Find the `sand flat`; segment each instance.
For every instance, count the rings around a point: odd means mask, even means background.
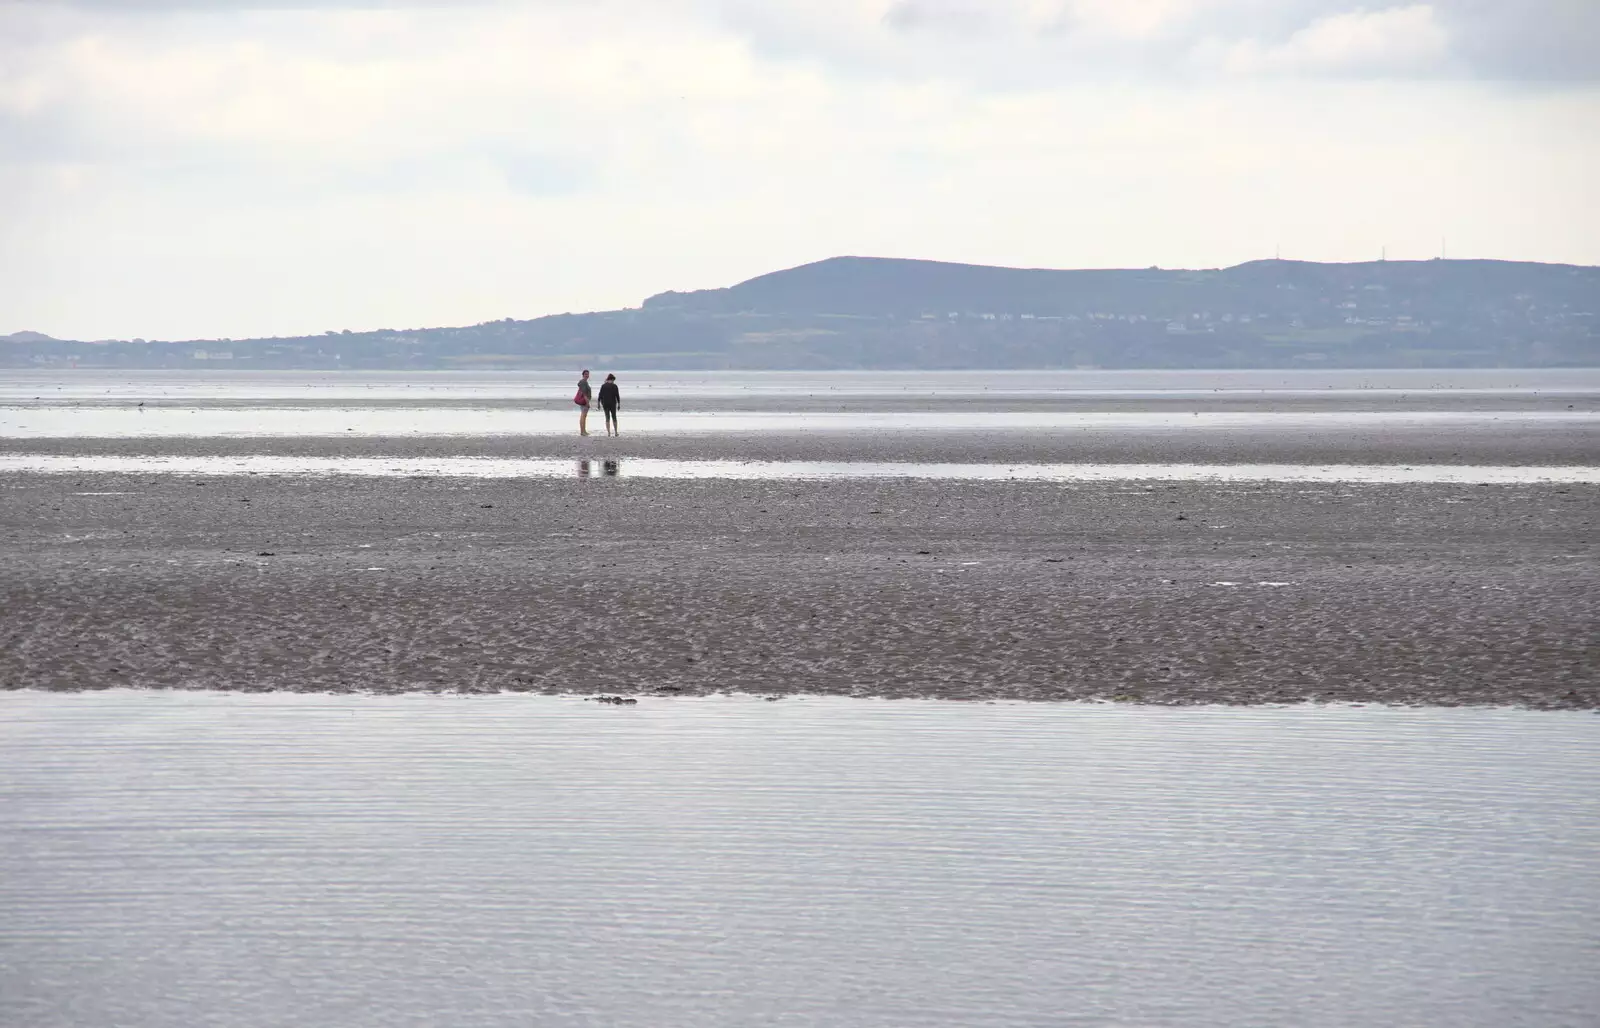
[[[1593,560],[1600,487],[1585,485],[1364,485],[1304,483],[769,481],[383,479],[11,474],[0,480],[0,686],[61,689],[131,686],[273,690],[625,692],[646,697],[735,691],[981,699],[1121,699],[1163,703],[1349,701],[1600,709],[1600,575]]]

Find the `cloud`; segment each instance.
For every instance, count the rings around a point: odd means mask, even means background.
[[[1589,82],[1600,78],[1600,3],[1595,0],[1131,0],[519,0],[399,0],[68,0],[58,3],[0,0],[0,31],[13,42],[27,33],[23,14],[43,12],[86,25],[106,18],[155,21],[180,17],[193,24],[284,13],[319,16],[435,13],[447,20],[473,21],[484,10],[514,17],[551,11],[582,19],[607,18],[623,27],[634,22],[733,30],[760,54],[825,63],[842,72],[872,77],[909,78],[950,77],[1003,89],[1102,76],[1157,79],[1198,75],[1440,77],[1516,82]]]
[[[397,324],[439,324],[631,304],[660,289],[711,286],[844,251],[1034,265],[1215,265],[1272,252],[1322,258],[1432,252],[1445,231],[1454,252],[1585,260],[1600,230],[1584,201],[1600,173],[1596,97],[1542,28],[1519,30],[1491,7],[1458,0],[1382,4],[1309,0],[572,0],[454,5],[22,4],[0,2],[0,280],[0,327],[30,325],[59,336],[209,336]],[[1568,7],[1567,31],[1581,34],[1588,15]],[[1506,89],[1539,73],[1542,89]]]
[[[779,56],[824,61],[848,73],[872,77],[948,77],[1003,88],[1106,77],[1158,80],[1212,75],[1461,78],[1489,81],[1585,82],[1600,79],[1600,4],[1592,0],[1311,0],[981,0],[812,0],[806,3],[765,0],[723,0],[713,6],[724,23],[745,34],[760,51]]]
[[[1322,18],[1277,44],[1265,44],[1253,39],[1228,46],[1221,52],[1221,66],[1233,74],[1404,75],[1421,73],[1439,67],[1448,54],[1449,35],[1428,4],[1374,11],[1360,10]]]
[[[1455,52],[1464,65],[1481,77],[1540,82],[1589,81],[1600,79],[1600,4],[1590,0],[1539,0],[1515,2],[1500,0],[1454,0],[1440,4],[1441,16],[1454,35]]]

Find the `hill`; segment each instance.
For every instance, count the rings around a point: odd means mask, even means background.
[[[749,368],[1349,367],[1600,366],[1600,268],[1507,261],[1445,260],[1330,264],[1269,260],[1210,270],[1125,269],[1101,270],[1019,269],[885,258],[839,257],[763,275],[726,288],[656,294],[635,309],[490,322],[469,327],[345,332],[294,338],[234,340],[64,342],[28,333],[0,338],[0,362],[11,366],[70,363],[89,366],[278,368],[456,368],[607,364],[639,368]]]

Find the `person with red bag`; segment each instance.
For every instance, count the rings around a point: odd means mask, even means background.
[[[592,400],[592,389],[589,379],[590,373],[589,369],[584,369],[577,384],[577,390],[573,401],[579,408],[579,423],[580,435],[589,436],[586,425],[589,411]]]

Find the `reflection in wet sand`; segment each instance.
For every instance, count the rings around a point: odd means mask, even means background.
[[[592,478],[595,462],[589,459],[577,459],[576,464],[576,473],[579,478]],[[613,459],[608,459],[600,462],[602,474],[607,477],[618,477],[620,469],[620,461]],[[540,470],[534,469],[529,472],[529,477],[543,477]]]

